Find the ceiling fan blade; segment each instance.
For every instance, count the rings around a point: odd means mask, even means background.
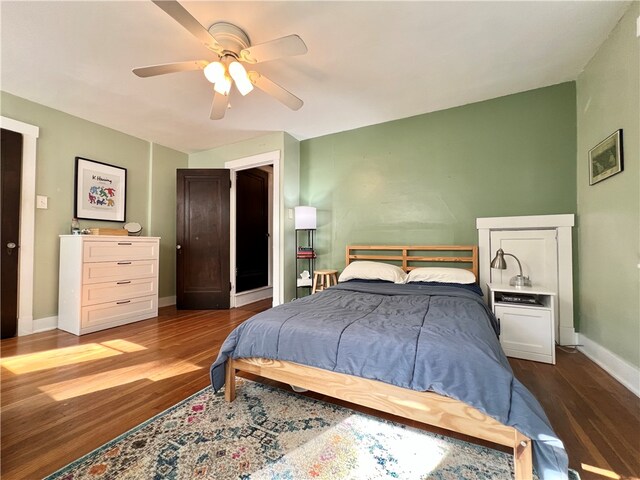
[[[252,83],[259,89],[272,96],[292,110],[298,110],[303,106],[304,102],[290,92],[259,73],[251,70],[248,75]]]
[[[246,62],[253,64],[288,56],[302,55],[308,52],[305,42],[297,35],[293,34],[267,42],[249,47],[240,51],[241,59]]]
[[[143,78],[160,75],[179,72],[197,70],[201,70],[208,65],[209,62],[205,60],[198,60],[194,61],[190,61],[170,63],[136,68],[131,71],[139,77]]]
[[[152,0],[153,2],[181,25],[199,40],[208,48],[221,56],[224,49],[209,32],[206,28],[201,25],[177,0]]]
[[[229,95],[223,95],[217,92],[215,92],[211,109],[210,116],[211,120],[218,120],[223,118],[225,114],[228,107],[229,101]]]

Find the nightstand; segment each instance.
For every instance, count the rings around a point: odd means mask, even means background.
[[[489,291],[489,305],[495,316],[499,319],[501,329],[500,342],[506,356],[555,364],[555,330],[554,307],[556,292],[539,287],[516,287],[508,285],[490,283],[486,285]],[[521,303],[515,300],[517,296],[535,299],[536,303]]]

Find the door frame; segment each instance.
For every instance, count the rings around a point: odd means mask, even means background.
[[[15,120],[4,116],[0,116],[0,128],[13,131],[23,135],[22,168],[20,213],[19,261],[18,268],[18,336],[34,333],[33,306],[34,262],[35,227],[36,165],[37,141],[39,134],[39,127]]]
[[[280,222],[282,201],[281,203],[280,162],[281,154],[280,150],[268,152],[225,162],[224,167],[231,170],[230,174],[232,182],[230,195],[230,281],[232,286],[230,294],[230,308],[236,308],[235,274],[236,264],[236,253],[236,171],[249,169],[267,165],[273,165],[272,214],[272,250],[271,254],[272,288],[273,307],[283,303],[283,286],[284,258],[282,254],[284,247],[284,238],[281,234]]]

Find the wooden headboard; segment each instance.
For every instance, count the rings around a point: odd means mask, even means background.
[[[398,264],[406,273],[416,267],[435,266],[434,263],[459,263],[466,264],[466,269],[475,274],[477,282],[479,277],[478,260],[478,246],[439,245],[432,246],[399,246],[377,245],[346,245],[346,265],[357,260],[382,261],[391,261]],[[435,255],[431,252],[448,253],[444,255]],[[460,256],[464,253],[468,256]]]

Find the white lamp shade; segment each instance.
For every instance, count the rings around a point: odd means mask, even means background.
[[[215,61],[208,64],[204,69],[204,74],[208,81],[215,84],[215,83],[224,78],[225,72],[225,68],[223,64],[219,61]]]
[[[316,208],[307,206],[299,206],[295,208],[295,230],[316,229]]]

